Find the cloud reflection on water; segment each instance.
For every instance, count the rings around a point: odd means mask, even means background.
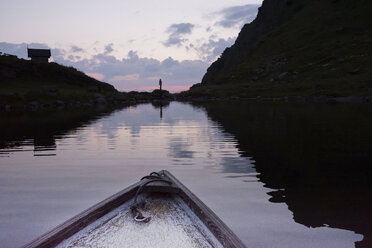
[[[250,247],[269,247],[275,245],[282,247],[298,247],[299,242],[304,247],[349,247],[362,237],[353,232],[329,227],[308,228],[307,226],[319,226],[297,217],[305,210],[317,206],[316,191],[309,189],[305,191],[301,189],[291,194],[286,189],[285,180],[276,179],[291,175],[288,170],[278,171],[276,167],[264,166],[262,158],[272,157],[273,136],[264,132],[274,124],[274,133],[289,134],[287,128],[291,126],[291,119],[269,108],[262,112],[263,106],[241,106],[240,111],[250,114],[242,119],[240,114],[235,121],[231,108],[227,105],[219,106],[193,106],[181,103],[173,103],[162,108],[164,117],[160,118],[160,107],[147,104],[124,109],[100,118],[77,119],[76,123],[53,132],[45,132],[54,138],[54,142],[46,142],[54,149],[55,157],[29,157],[34,151],[29,149],[33,142],[29,140],[27,145],[18,144],[19,152],[9,153],[9,157],[1,158],[0,175],[0,209],[11,209],[4,215],[0,215],[0,240],[18,246],[56,225],[77,213],[134,182],[138,178],[152,171],[167,169],[171,171],[221,217]],[[335,217],[328,210],[321,214],[314,212],[317,221]],[[23,236],[22,243],[11,238],[11,233]],[[298,197],[304,192],[313,197],[310,199]],[[272,122],[273,117],[284,118],[284,122]],[[263,147],[254,142],[269,140]],[[269,192],[279,188],[282,192],[276,195]],[[17,140],[16,135],[9,135],[8,140]],[[289,151],[295,151],[295,145]],[[18,216],[11,220],[9,216]],[[284,162],[277,160],[278,165]],[[27,135],[31,138],[36,135]],[[236,124],[238,128],[232,128]]]

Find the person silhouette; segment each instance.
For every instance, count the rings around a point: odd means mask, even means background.
[[[159,82],[160,90],[162,90],[162,80],[160,78]]]

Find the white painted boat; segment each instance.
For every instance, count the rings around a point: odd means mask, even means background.
[[[56,247],[60,248],[75,247],[154,247],[175,247],[179,248],[198,247],[236,247],[240,248],[246,247],[238,237],[224,224],[220,218],[168,171],[159,171],[143,178],[137,183],[112,196],[79,214],[28,244],[23,248],[46,247]]]

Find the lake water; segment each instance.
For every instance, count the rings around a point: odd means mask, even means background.
[[[372,106],[355,104],[311,104],[223,102],[192,104],[173,102],[166,106],[146,104],[124,108],[113,112],[96,113],[87,111],[16,114],[2,113],[0,119],[0,247],[19,247],[80,212],[137,181],[143,176],[153,171],[169,170],[204,202],[250,247],[372,247],[372,198],[371,194],[372,138]]]

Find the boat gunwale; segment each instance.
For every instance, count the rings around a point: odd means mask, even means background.
[[[23,248],[40,248],[55,247],[63,241],[69,238],[92,223],[123,204],[133,198],[143,181],[140,181],[98,203],[66,221],[22,247]],[[164,170],[163,170],[158,173],[164,175],[172,181],[172,185],[148,185],[149,191],[165,192],[169,192],[177,194],[206,226],[223,246],[227,248],[234,247],[239,248],[243,248],[247,247],[243,243],[219,217],[197,197],[176,178],[169,172]]]
[[[138,182],[115,194],[98,203],[66,221],[39,237],[27,244],[21,247],[24,248],[40,248],[53,247],[59,244],[64,240],[70,237],[84,228],[95,221],[126,202],[134,197],[135,194],[141,183],[142,182]]]
[[[180,190],[178,194],[188,206],[207,227],[222,245],[226,248],[246,248],[245,244],[239,239],[236,235],[221,219],[192,192],[167,170],[162,171]]]

